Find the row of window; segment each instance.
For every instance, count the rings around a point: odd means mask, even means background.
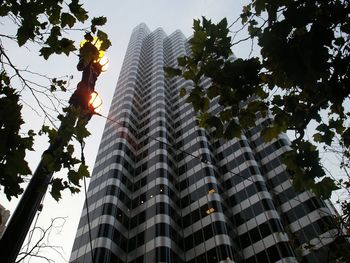
[[[179,263],[183,263],[183,261],[173,250],[168,247],[161,246],[145,254],[138,257],[129,263],[145,263],[156,262]],[[219,245],[192,259],[187,263],[209,263],[218,262],[226,260],[234,260],[234,253],[232,247],[227,245]],[[94,249],[95,261],[98,262],[103,262],[124,263],[124,261],[122,260],[108,249],[101,247]],[[90,263],[91,257],[90,255],[86,254],[84,259],[80,258],[76,259],[71,263],[76,263],[81,262]]]
[[[294,253],[291,248],[289,243],[285,242],[280,242],[258,253],[257,253],[249,258],[244,260],[245,263],[273,263],[278,261],[284,258],[293,257],[295,257]]]
[[[307,243],[314,238],[315,238],[322,234],[335,228],[334,219],[330,216],[325,216],[312,223],[293,233],[292,234],[293,238],[292,239],[297,247],[305,243]]]
[[[160,246],[162,247],[157,247],[153,250],[145,254],[138,257],[134,260],[129,263],[146,263],[157,262],[178,263],[183,263],[182,259],[171,249],[168,247]]]
[[[258,167],[254,165],[251,165],[243,170],[236,173],[231,173],[227,171],[222,171],[223,174],[228,173],[229,173],[230,176],[221,184],[224,186],[225,190],[227,190],[237,185],[245,180],[252,180],[252,176],[255,175],[259,175],[260,173],[260,171]]]
[[[234,256],[237,257],[237,253],[234,253],[234,249],[231,246],[227,245],[219,245],[209,250],[202,254],[197,256],[190,260],[186,262],[189,263],[211,263],[224,261],[228,260],[234,260]]]
[[[113,216],[127,229],[132,229],[136,227],[151,218],[159,214],[164,214],[169,216],[174,219],[177,224],[183,228],[185,228],[193,224],[199,220],[215,212],[223,213],[226,208],[222,206],[220,202],[215,201],[211,201],[196,209],[190,213],[186,215],[181,217],[172,206],[166,203],[160,202],[157,203],[152,206],[147,208],[131,218],[126,215],[123,211],[114,204],[108,203],[104,204],[103,207],[99,207],[89,213],[92,221],[102,215],[109,215]],[[87,220],[86,215],[80,219],[79,228],[80,228],[86,224]]]
[[[210,224],[187,236],[184,240],[184,250],[187,251],[191,249],[217,235],[228,235],[228,230],[229,226],[224,222],[220,221],[215,221]]]
[[[264,212],[267,211],[271,210],[276,211],[276,209],[271,199],[265,199],[267,198],[260,200],[256,203],[237,213],[232,216],[231,219],[234,225],[237,227]]]
[[[189,235],[185,238],[182,238],[181,232],[176,231],[172,226],[166,223],[158,223],[148,228],[131,238],[128,238],[116,228],[109,224],[101,224],[91,231],[93,239],[100,237],[108,238],[126,252],[130,252],[152,240],[160,236],[167,237],[177,244],[182,251],[187,251],[217,235],[228,235],[229,226],[225,223],[221,221],[216,221]],[[85,233],[79,237],[81,245],[89,242],[89,233]],[[73,247],[73,251],[79,247],[76,242]]]
[[[311,212],[322,207],[327,207],[325,203],[318,198],[314,197],[312,197],[289,210],[283,213],[285,217],[287,224],[290,224],[306,215]]]
[[[259,241],[275,232],[278,233],[284,232],[280,220],[273,218],[257,226],[245,233],[241,235],[236,239],[238,244],[240,244],[240,248],[243,249]]]
[[[257,193],[260,192],[265,191],[267,192],[268,191],[266,186],[265,183],[265,182],[260,181],[256,181],[249,185],[250,186],[244,188],[236,193],[227,198],[231,207],[233,207],[238,204],[251,197]]]
[[[251,152],[242,152],[241,154],[237,156],[233,159],[225,164],[223,164],[220,166],[222,170],[223,173],[226,173],[233,170],[241,165],[247,161],[252,160],[256,160]]]

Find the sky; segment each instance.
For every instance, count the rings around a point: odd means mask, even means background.
[[[227,17],[228,23],[232,23],[239,15],[243,5],[249,1],[237,0],[130,0],[125,1],[117,0],[86,0],[82,2],[89,13],[90,17],[105,15],[108,20],[107,25],[102,28],[109,36],[112,42],[112,46],[107,52],[110,62],[108,71],[100,75],[96,84],[96,88],[103,100],[103,108],[101,114],[107,117],[108,111],[131,33],[134,27],[143,21],[152,31],[161,26],[168,35],[179,29],[187,36],[191,36],[193,19],[197,19],[203,16],[218,23],[222,18]],[[43,255],[59,263],[67,262],[69,258],[84,201],[83,187],[81,193],[73,195],[66,192],[58,203],[48,194],[45,197],[43,210],[38,219],[37,225],[46,228],[54,217],[64,217],[66,222],[60,231],[53,230],[46,242],[57,247],[62,247],[62,256],[52,250],[43,251]],[[81,77],[80,72],[76,71],[77,56],[53,56],[47,61],[39,58],[36,50],[30,46],[19,49],[13,45],[8,45],[7,50],[16,65],[51,76],[73,76],[70,82],[70,89],[75,88]],[[87,126],[92,135],[86,141],[85,153],[86,161],[90,171],[92,170],[106,119],[94,115]],[[22,126],[24,130],[33,129],[37,132],[45,121],[44,116],[33,111],[30,106],[36,107],[32,97],[28,92],[24,91],[21,93],[24,103],[23,117],[26,123]],[[42,153],[47,147],[47,136],[37,136],[34,147],[35,151],[28,153],[26,159],[29,163],[30,167],[34,172]],[[234,46],[233,51],[237,57],[247,57],[250,52],[250,42]],[[9,203],[4,195],[0,195],[0,203],[13,212],[19,199],[13,199]],[[10,32],[11,28],[4,21],[0,26],[1,33]],[[83,33],[78,31],[70,34],[71,38],[78,40],[83,38]],[[29,262],[42,262],[33,257]],[[65,171],[54,176],[66,176]],[[239,28],[239,23],[232,30]],[[244,37],[240,34],[237,39]],[[62,223],[61,219],[58,224]]]

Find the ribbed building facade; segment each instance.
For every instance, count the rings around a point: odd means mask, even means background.
[[[179,30],[168,36],[159,28],[151,33],[145,24],[139,24],[132,33],[108,117],[113,121],[107,121],[88,190],[88,200],[91,231],[91,245],[90,241],[86,207],[84,207],[69,262],[80,263],[98,262],[125,263],[176,262],[183,263],[228,262],[247,263],[295,262],[325,262],[329,253],[327,244],[333,241],[332,235],[336,232],[329,227],[332,213],[324,201],[316,198],[310,192],[296,193],[293,189],[289,176],[281,162],[281,155],[289,149],[287,138],[283,135],[269,143],[265,143],[260,136],[261,129],[270,122],[268,118],[257,117],[256,128],[242,132],[241,138],[228,141],[212,139],[205,129],[199,128],[192,106],[179,96],[179,89],[192,84],[180,78],[166,79],[163,66],[176,66],[176,57],[188,54],[189,50],[185,36]],[[210,110],[217,111],[219,106],[213,103]],[[203,87],[211,83],[207,80],[203,80]]]

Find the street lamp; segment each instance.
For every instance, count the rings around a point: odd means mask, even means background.
[[[102,108],[102,100],[98,93],[95,91],[92,93],[91,94],[90,99],[88,103],[91,110],[93,110],[94,113],[99,113]]]
[[[79,71],[82,71],[82,78],[70,99],[66,115],[61,120],[61,124],[57,132],[57,137],[50,141],[50,146],[42,155],[50,155],[56,161],[60,157],[56,154],[62,151],[73,135],[74,127],[77,120],[83,120],[87,123],[91,117],[96,112],[95,108],[97,101],[100,107],[103,101],[97,99],[95,88],[95,83],[99,75],[106,67],[109,60],[104,58],[104,51],[100,50],[102,42],[96,38],[91,41],[83,41],[80,50],[80,59],[77,67]],[[43,156],[40,162],[21,198],[14,212],[0,241],[0,261],[3,263],[13,263],[16,259],[31,225],[36,213],[40,207],[41,202],[46,192],[54,172],[45,165]],[[89,57],[87,52],[83,52],[87,50],[93,51],[98,55]],[[78,116],[75,109],[80,109]]]

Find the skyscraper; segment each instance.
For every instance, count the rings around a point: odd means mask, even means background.
[[[143,23],[133,30],[116,89],[98,153],[88,192],[88,218],[86,205],[83,210],[69,262],[130,262],[187,262],[191,263],[214,262],[268,262],[325,262],[329,254],[328,244],[333,241],[334,229],[328,228],[333,214],[324,201],[315,197],[309,192],[298,193],[293,189],[289,176],[281,162],[281,155],[289,149],[288,140],[284,134],[270,143],[264,143],[259,132],[269,122],[268,118],[257,117],[255,128],[242,132],[241,138],[228,141],[212,139],[207,131],[199,127],[192,107],[179,96],[179,89],[192,84],[184,79],[167,79],[164,74],[163,66],[175,66],[177,57],[189,54],[186,37],[178,30],[168,36],[159,28],[152,32]],[[218,105],[212,104],[211,111],[218,111]],[[209,80],[203,80],[202,86],[209,85]],[[92,228],[89,232],[88,220]]]

